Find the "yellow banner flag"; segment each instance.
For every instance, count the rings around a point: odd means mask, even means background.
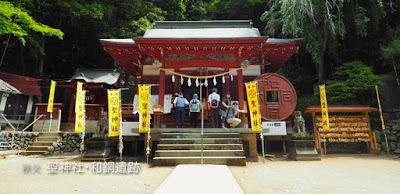
[[[85,114],[85,91],[82,90],[82,83],[78,82],[77,83],[76,99],[75,104],[75,114],[76,112],[75,119],[75,131],[77,132],[81,132],[84,130]]]
[[[375,85],[376,92],[379,109],[381,121],[383,131],[384,130],[385,130],[384,118],[383,117],[381,105],[380,100],[379,94],[378,87],[379,86]]]
[[[120,129],[121,125],[121,114],[120,109],[121,111],[120,100],[120,90],[108,90],[108,108],[109,126],[109,130],[108,128],[109,133],[109,137],[119,136]]]
[[[139,86],[139,90],[138,94],[139,98],[139,132],[146,132],[149,130],[150,120],[150,86]]]
[[[50,91],[48,101],[47,112],[53,112],[53,105],[55,90],[56,83],[55,81],[51,81]]]
[[[80,91],[82,91],[83,84],[81,82],[77,82],[76,92],[75,101],[75,113],[78,113],[79,112],[79,108],[82,108],[78,105],[80,105],[79,102],[81,101],[77,101],[81,98],[79,98],[80,96]]]
[[[320,88],[320,93],[321,109],[321,113],[323,128],[325,130],[330,130],[329,123],[328,107],[326,95],[325,85],[321,85]]]
[[[245,83],[246,91],[247,95],[248,107],[250,114],[251,121],[252,131],[260,131],[261,129],[261,121],[259,105],[258,92],[257,83],[255,82]]]

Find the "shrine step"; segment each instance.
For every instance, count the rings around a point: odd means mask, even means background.
[[[155,156],[158,157],[191,157],[196,156],[198,157],[202,155],[202,150],[158,150],[155,152]],[[244,150],[203,150],[203,156],[244,156]]]
[[[11,149],[11,145],[5,140],[7,139],[1,138],[0,139],[0,150],[6,150]]]
[[[296,157],[295,160],[298,161],[321,161],[321,157],[317,156],[313,157],[308,156],[304,157]]]
[[[153,161],[153,165],[160,166],[174,166],[180,164],[201,164],[202,159],[201,158],[201,157],[196,156],[194,157],[154,157]],[[229,165],[242,166],[246,166],[246,157],[242,156],[225,156],[227,157],[221,156],[205,156],[207,157],[203,157],[203,164],[212,164]]]
[[[55,141],[60,138],[55,136],[53,137],[49,136],[45,137],[40,137],[40,135],[37,139],[37,141],[45,141],[43,142],[50,141]]]
[[[52,146],[54,141],[35,141],[37,142],[33,142],[32,145],[33,146]]]
[[[48,151],[48,148],[51,146],[29,146],[27,150],[28,151]]]
[[[48,151],[22,151],[21,154],[22,155],[26,156],[29,155],[41,155],[48,154]]]
[[[202,144],[158,144],[157,147],[158,150],[200,150],[202,145]],[[242,150],[243,148],[243,144],[203,144],[203,148],[205,150]]]
[[[161,138],[201,138],[201,133],[161,133]],[[237,138],[241,135],[238,133],[203,133],[203,138]]]
[[[43,132],[39,134],[39,135],[36,142],[33,142],[32,145],[27,148],[26,151],[22,151],[21,154],[24,155],[37,155],[48,154],[48,151],[49,147],[52,147],[54,142],[58,142],[56,141],[61,138],[62,134],[63,133],[55,132]]]
[[[241,142],[240,138],[161,138],[159,141],[160,144],[202,144],[200,143],[207,144],[237,144],[241,143]]]

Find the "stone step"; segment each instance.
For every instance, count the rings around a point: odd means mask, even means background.
[[[50,146],[29,146],[27,149],[27,151],[48,151],[48,147]]]
[[[62,133],[58,132],[41,132],[39,135],[39,137],[61,137]]]
[[[198,138],[161,138],[159,141],[159,143],[164,144],[202,144],[200,143],[207,144],[237,144],[241,143],[241,142],[240,138],[202,138],[204,139]]]
[[[174,166],[180,164],[201,164],[201,157],[154,157],[153,160],[153,165],[160,166]],[[235,157],[229,156],[209,156],[207,157],[203,157],[203,163],[206,164],[213,164],[228,165],[245,166],[246,164],[246,157],[242,156],[233,156]]]
[[[201,150],[201,144],[158,144],[157,146],[157,150]],[[206,150],[243,150],[243,144],[203,144],[203,149]]]
[[[31,146],[52,146],[54,141],[36,141],[38,142],[33,142]]]
[[[201,150],[158,150],[155,152],[155,156],[158,157],[186,157],[197,156],[201,156]],[[244,156],[244,150],[203,150],[203,156]]]
[[[173,137],[178,138],[201,138],[201,133],[161,133],[161,138],[169,138]],[[203,133],[203,138],[223,138],[221,137],[230,138],[236,138],[240,137],[240,134],[238,133]]]
[[[48,151],[30,151],[26,150],[28,151],[23,151],[22,150],[21,155],[27,156],[28,155],[39,155],[48,154]]]
[[[57,141],[55,140],[60,139],[60,137],[52,137],[46,136],[48,137],[39,137],[38,136],[37,141]]]
[[[320,161],[321,159],[322,158],[318,156],[312,157],[299,157],[299,156],[294,159],[297,161]]]

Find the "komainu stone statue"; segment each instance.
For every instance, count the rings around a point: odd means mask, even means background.
[[[294,125],[293,130],[296,130],[297,129],[298,134],[302,134],[304,135],[306,134],[305,121],[303,117],[302,116],[301,111],[294,111]]]
[[[98,128],[96,132],[97,135],[104,135],[108,134],[108,113],[104,111],[105,112],[102,112],[100,120],[98,122]]]

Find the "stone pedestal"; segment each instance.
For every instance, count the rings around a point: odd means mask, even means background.
[[[117,151],[118,137],[104,137],[98,136],[100,137],[92,137],[85,141],[85,152],[83,156],[82,161],[107,161],[115,158]]]
[[[315,147],[315,141],[307,138],[301,138],[303,139],[290,140],[289,143],[289,154],[288,158],[293,160],[300,161],[320,161],[321,159]]]

